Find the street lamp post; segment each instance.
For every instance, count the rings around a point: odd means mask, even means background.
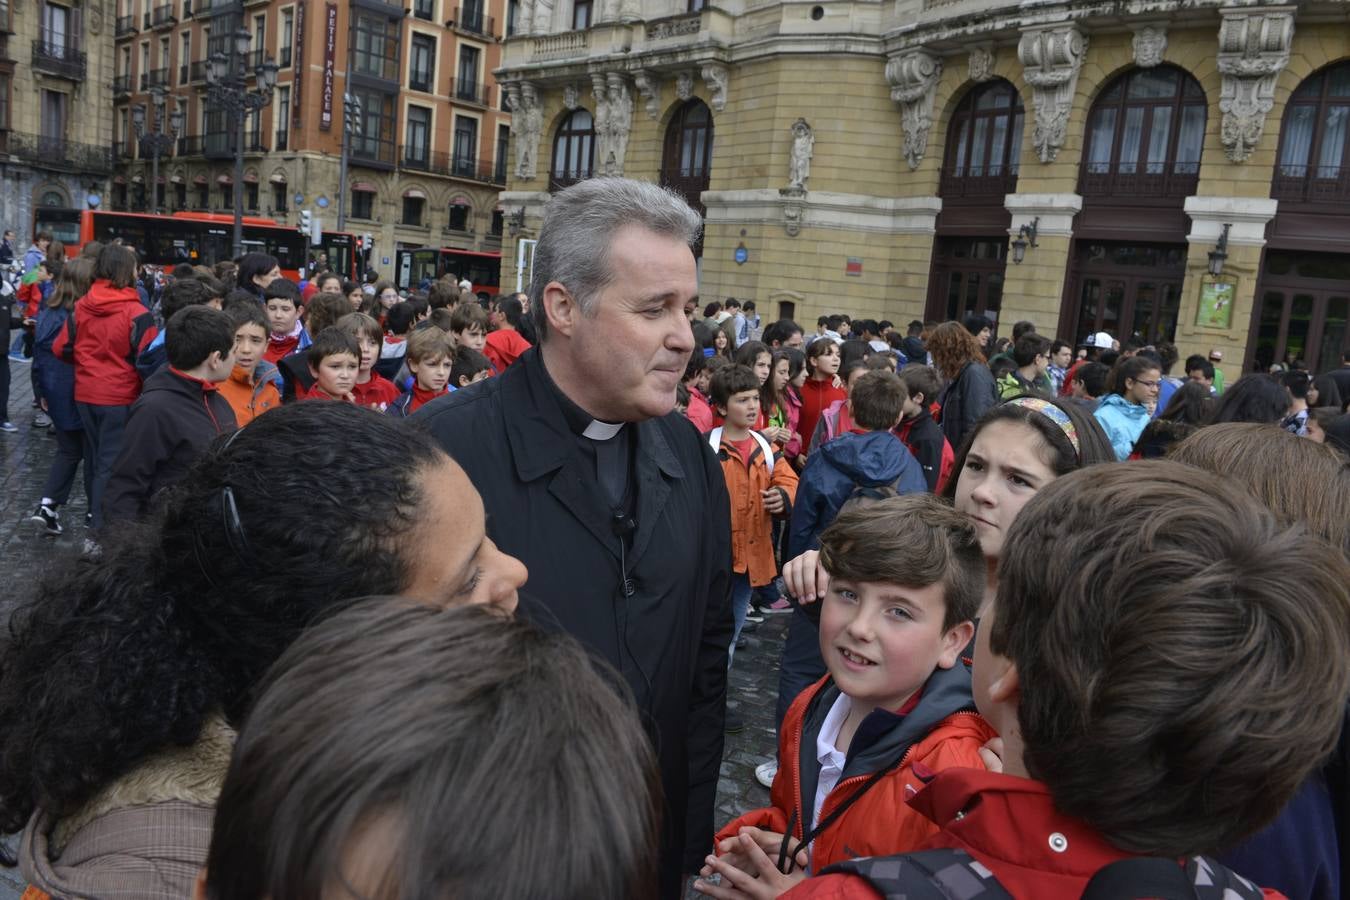
[[[247,89],[247,59],[252,37],[247,29],[241,28],[233,34],[229,53],[218,52],[211,55],[207,65],[208,101],[213,107],[224,110],[229,115],[235,139],[235,170],[233,184],[233,255],[237,258],[243,254],[242,224],[242,192],[245,121],[248,115],[270,104],[275,86],[278,66],[270,57],[256,67],[257,87],[255,92]]]
[[[150,211],[159,215],[158,168],[159,158],[173,149],[176,139],[183,127],[183,113],[176,108],[168,118],[169,132],[164,131],[165,120],[166,90],[158,85],[151,89],[154,117],[150,125],[150,131],[146,133],[147,111],[144,104],[138,104],[132,111],[132,121],[142,155],[150,157],[152,166]]]

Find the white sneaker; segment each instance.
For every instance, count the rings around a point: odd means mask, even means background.
[[[777,761],[772,761],[761,764],[755,768],[755,775],[756,781],[766,788],[770,788],[777,773],[778,769],[778,765]]]

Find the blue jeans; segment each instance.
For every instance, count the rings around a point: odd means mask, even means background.
[[[752,590],[747,573],[742,574],[732,573],[731,590],[734,620],[734,631],[729,650],[728,661],[728,670],[734,657],[735,648],[748,614]]]
[[[788,708],[798,695],[825,674],[826,670],[820,650],[818,625],[798,609],[794,609],[789,624],[780,664],[778,694],[776,709],[776,728],[780,729]]]

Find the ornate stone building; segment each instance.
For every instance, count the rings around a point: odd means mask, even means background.
[[[15,229],[24,245],[35,229],[47,229],[68,242],[78,238],[78,217],[89,196],[102,194],[112,167],[112,149],[108,139],[112,122],[110,85],[113,67],[110,14],[101,2],[86,3],[79,0],[34,0],[22,3],[0,0],[0,227]]]
[[[498,73],[517,113],[511,178],[503,202],[528,240],[553,189],[594,173],[618,173],[670,183],[704,211],[707,224],[700,263],[703,296],[755,299],[765,316],[789,315],[810,326],[822,312],[840,310],[900,322],[985,312],[1002,324],[1030,318],[1042,332],[1078,341],[1093,331],[1175,340],[1183,353],[1223,350],[1228,373],[1297,356],[1326,369],[1350,346],[1350,2],[1283,4],[1153,0],[1019,3],[984,0],[800,3],[729,0],[715,7],[650,0],[522,0]],[[515,281],[513,259],[502,283]]]

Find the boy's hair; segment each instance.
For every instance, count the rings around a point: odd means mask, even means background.
[[[212,900],[242,900],[262,897],[319,900],[352,875],[352,856],[370,859],[370,875],[357,883],[367,897],[591,897],[614,900],[654,895],[660,784],[654,757],[630,700],[614,688],[575,640],[476,605],[442,609],[397,598],[375,597],[361,600],[305,631],[275,664],[239,736],[219,799],[207,865],[206,896]],[[508,864],[549,846],[550,865]],[[452,821],[473,826],[447,846],[444,828]],[[526,799],[547,801],[529,810]]]
[[[457,334],[476,326],[486,333],[489,321],[487,312],[477,303],[464,303],[456,306],[452,311],[451,330]]]
[[[895,372],[898,364],[898,357],[892,350],[872,352],[864,360],[865,367],[869,370]]]
[[[407,341],[406,356],[408,361],[418,363],[439,358],[449,358],[453,360],[455,356],[455,344],[447,333],[438,328],[430,327],[414,331]]]
[[[342,316],[334,326],[356,338],[365,337],[372,341],[378,346],[383,343],[383,332],[378,321],[365,313],[355,312]]]
[[[226,293],[223,303],[224,306],[229,306],[240,303],[250,302],[256,305],[260,305],[257,295],[249,291],[242,288],[234,288]]]
[[[925,403],[935,400],[941,389],[941,381],[935,369],[921,363],[912,363],[902,368],[898,375],[910,398],[922,393]]]
[[[232,333],[237,333],[240,328],[245,325],[255,325],[263,329],[265,335],[269,330],[269,324],[265,314],[257,302],[253,301],[247,304],[235,304],[229,307],[224,311],[231,324]]]
[[[732,364],[721,368],[712,375],[709,388],[710,397],[715,406],[725,408],[733,395],[747,391],[758,392],[760,387],[758,379],[753,370],[743,365]]]
[[[1290,393],[1293,398],[1306,400],[1309,388],[1312,380],[1306,370],[1292,370],[1283,374],[1279,380]]]
[[[386,315],[385,324],[388,331],[394,335],[404,335],[410,331],[416,318],[416,310],[410,301],[401,301],[389,309]]]
[[[307,366],[316,371],[326,357],[347,353],[359,361],[360,357],[360,348],[355,336],[350,332],[334,326],[323,330],[313,337],[313,343],[305,350]]]
[[[162,319],[167,323],[180,311],[189,307],[208,303],[213,297],[205,285],[194,278],[177,279],[166,286],[161,295],[160,308]],[[258,306],[256,298],[251,298],[253,305]]]
[[[279,277],[274,279],[263,291],[264,302],[274,299],[290,299],[298,308],[303,306],[302,296],[297,285],[285,278]]]
[[[202,364],[212,352],[219,352],[223,357],[229,355],[234,343],[234,328],[229,317],[223,313],[205,306],[190,306],[177,312],[167,324],[165,342],[166,354],[170,366],[180,371],[186,371]]]
[[[336,294],[331,292],[322,292],[312,296],[305,308],[305,327],[312,334],[334,325],[344,316],[350,314],[351,306],[345,295]]]
[[[693,352],[689,357],[683,377],[681,382],[687,382],[694,378],[701,373],[707,368],[707,360],[709,359],[699,352]]]
[[[1018,368],[1032,365],[1035,361],[1036,357],[1042,355],[1049,355],[1051,344],[1051,340],[1033,331],[1024,333],[1014,341],[1012,352],[1013,359]]]
[[[1017,712],[1027,772],[1047,785],[1058,809],[1089,824],[1116,846],[1135,853],[1180,857],[1224,849],[1269,823],[1335,746],[1350,685],[1350,563],[1299,526],[1284,525],[1231,480],[1168,459],[1113,464],[1067,475],[1042,488],[1018,515],[1004,544],[989,649],[1016,664],[1020,689]]]
[[[38,266],[45,269],[51,276],[54,279],[59,277],[64,265],[64,258],[49,258],[39,261]]]
[[[492,371],[491,361],[481,352],[470,347],[461,345],[456,348],[449,382],[456,388],[460,387],[460,378],[465,377],[472,381],[477,374],[483,371]]]
[[[710,377],[718,371],[729,366],[733,365],[732,361],[727,357],[719,355],[715,355],[710,357],[705,357],[706,361],[706,368],[710,374]]]
[[[1097,398],[1102,396],[1106,391],[1106,383],[1111,370],[1105,365],[1098,362],[1085,362],[1074,372],[1073,381],[1080,381],[1089,397]]]
[[[447,309],[455,306],[459,298],[458,288],[437,279],[431,286],[427,294],[427,301],[431,310],[442,309]]]
[[[1212,363],[1202,357],[1194,360],[1188,360],[1186,369],[1186,373],[1189,377],[1190,372],[1199,370],[1204,378],[1211,381],[1215,378],[1215,369]]]
[[[820,562],[832,578],[919,588],[941,583],[945,608],[943,631],[976,617],[985,590],[987,566],[972,519],[929,493],[917,493],[888,498],[841,512],[820,537]]]
[[[448,333],[453,332],[453,314],[450,308],[446,307],[431,308],[429,321],[431,325],[439,329]]]
[[[904,402],[908,395],[898,376],[891,371],[869,371],[860,377],[851,390],[849,397],[852,418],[861,427],[870,431],[888,430],[896,425],[902,415]]]

